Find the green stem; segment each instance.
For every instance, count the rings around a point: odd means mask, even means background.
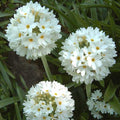
[[[91,84],[87,84],[86,86],[86,90],[87,98],[89,98],[91,94]]]
[[[47,61],[45,56],[42,56],[41,59],[46,73],[49,80],[50,81],[52,81],[52,77],[51,72],[48,65]]]

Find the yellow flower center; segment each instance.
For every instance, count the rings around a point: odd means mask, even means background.
[[[44,37],[45,36],[41,35],[40,38],[43,39]]]
[[[92,58],[92,62],[96,61],[94,60],[96,59]]]
[[[80,60],[80,56],[79,57],[78,55],[77,60]]]
[[[50,110],[49,106],[47,109],[48,110]]]
[[[63,104],[61,103],[63,102],[59,101],[59,105]]]
[[[21,35],[23,34],[19,33],[19,37],[21,37]]]
[[[94,40],[95,39],[91,39],[92,43]]]
[[[38,111],[40,111],[40,108],[38,108]]]
[[[54,95],[57,95],[57,93],[54,93]]]
[[[33,39],[31,38],[28,40],[31,42],[33,42]]]
[[[42,103],[42,105],[45,105],[45,103]]]
[[[45,26],[42,26],[43,29],[45,29]]]
[[[62,112],[60,112],[58,113],[62,114]]]
[[[27,13],[24,13],[24,15],[27,15]]]
[[[45,120],[46,118],[44,115],[43,118]]]
[[[86,68],[85,64],[83,67],[84,68]]]
[[[26,28],[29,29],[30,27],[30,25],[26,25]]]
[[[48,90],[45,91],[48,92]]]
[[[96,49],[99,50],[100,49],[97,45]]]
[[[104,109],[105,108],[108,106],[104,105]]]
[[[91,53],[92,52],[88,52],[89,56]]]

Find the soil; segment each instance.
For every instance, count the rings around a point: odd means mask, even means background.
[[[32,85],[34,85],[42,80],[43,80],[45,73],[44,68],[40,59],[35,61],[29,60],[28,61],[25,57],[21,57],[15,54],[17,53],[14,52],[9,52],[8,54],[7,63],[9,67],[9,68],[14,75],[15,75],[16,79],[17,80],[19,85],[23,87],[22,83],[20,81],[20,77],[21,75],[24,79],[29,89]]]

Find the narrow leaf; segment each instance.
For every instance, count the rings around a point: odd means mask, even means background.
[[[2,17],[6,17],[11,16],[14,14],[12,13],[6,13],[0,12],[0,19]]]
[[[107,102],[114,96],[115,92],[119,85],[115,85],[111,82],[113,81],[110,81],[108,86],[105,92],[104,97],[105,102]]]
[[[9,98],[5,98],[7,99],[0,100],[0,108],[2,108],[6,106],[14,103],[20,100],[19,99],[18,97],[11,97]]]
[[[21,102],[23,102],[25,94],[23,90],[21,89],[17,83],[16,84],[16,90],[19,98]]]
[[[28,88],[25,81],[21,75],[20,78],[20,79],[22,83],[26,90],[28,90]]]
[[[72,82],[70,83],[69,83],[65,86],[69,88],[70,88],[76,85],[74,84],[76,83]]]
[[[120,103],[117,97],[114,95],[114,96],[109,102],[110,106],[120,115]]]
[[[17,120],[21,120],[21,117],[19,108],[17,103],[16,101],[15,106],[16,112]]]
[[[6,72],[4,67],[0,61],[0,70],[4,79],[12,93],[14,93],[13,90],[11,82]]]
[[[8,24],[9,22],[9,20],[4,21],[0,22],[0,27]]]
[[[4,34],[5,33],[0,32],[0,37],[1,37],[5,39],[7,39]]]

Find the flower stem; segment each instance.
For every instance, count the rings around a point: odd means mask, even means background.
[[[89,98],[91,94],[91,84],[87,84],[86,86],[86,90],[87,98]]]
[[[42,56],[41,58],[45,71],[47,76],[50,82],[51,80],[52,82],[52,75],[48,65],[47,60],[45,56]]]

